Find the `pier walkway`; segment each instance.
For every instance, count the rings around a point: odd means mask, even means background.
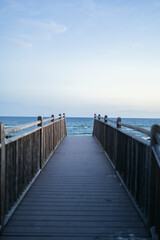
[[[103,150],[100,145],[94,137],[82,136],[68,136],[63,138],[59,146],[53,154],[47,164],[30,189],[18,207],[5,228],[3,234],[0,238],[2,240],[56,240],[66,240],[117,239],[121,240],[126,239],[150,239],[149,233],[130,200],[113,169],[106,157]]]

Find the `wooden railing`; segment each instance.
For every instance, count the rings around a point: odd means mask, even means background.
[[[158,236],[158,239],[160,239],[160,126],[154,125],[150,131],[134,126],[128,124],[122,123],[121,118],[119,118],[115,121],[110,119],[106,116],[102,118],[99,113],[97,117],[95,113],[94,120],[94,124],[93,135],[96,137],[103,147],[105,152],[113,167],[117,173],[126,190],[131,198],[134,204],[145,223],[151,230],[152,235]],[[121,126],[132,129],[145,134],[150,137],[151,141],[144,140],[140,138],[133,134],[127,133],[126,131],[122,130]]]
[[[158,239],[160,240],[160,126],[156,125],[153,125],[151,131],[151,137],[152,135],[151,142],[152,153],[151,164],[151,185],[150,204],[151,202],[150,209],[150,226],[152,226],[152,230],[158,235]]]
[[[54,117],[54,115],[50,118],[43,120],[43,117],[38,117],[38,120],[35,122],[5,130],[3,123],[0,123],[0,227],[2,232],[4,227],[4,226],[25,194],[47,162],[49,158],[60,142],[67,134],[66,130],[65,115],[64,113],[62,117],[60,113],[58,117]],[[5,136],[11,133],[19,131],[26,129],[31,127],[35,127],[30,130],[14,136],[9,138],[5,138]]]

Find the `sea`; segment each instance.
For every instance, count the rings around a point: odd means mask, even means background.
[[[66,121],[67,133],[68,136],[91,136],[93,132],[93,128],[94,120],[93,118],[85,117],[66,117]],[[5,129],[20,125],[22,125],[36,121],[37,121],[37,117],[26,117],[0,116],[0,122],[3,122],[5,126]],[[151,126],[155,124],[160,125],[160,119],[144,118],[122,118],[122,122],[125,123],[143,128],[150,131],[151,127]],[[134,134],[139,137],[144,139],[149,140],[148,136],[146,136],[143,134],[127,128],[123,128],[126,132]],[[11,136],[15,135],[17,133],[12,133]],[[112,120],[116,120],[116,118],[111,118]],[[27,130],[22,130],[25,131]]]

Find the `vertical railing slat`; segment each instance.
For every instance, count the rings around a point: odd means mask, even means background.
[[[38,117],[38,121],[41,121],[41,123],[37,125],[40,127],[41,127],[40,134],[40,164],[39,165],[41,170],[43,166],[44,151],[44,141],[43,126],[43,118],[44,117],[40,116]]]
[[[1,146],[0,151],[0,218],[1,232],[4,228],[5,211],[5,139],[4,124],[2,123],[0,123],[0,142]]]

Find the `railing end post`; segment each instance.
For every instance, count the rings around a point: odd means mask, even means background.
[[[65,113],[63,113],[63,118],[65,118]]]
[[[61,114],[59,114],[59,119],[61,119]]]
[[[94,114],[94,119],[96,119],[96,114]]]
[[[100,120],[101,116],[102,115],[98,114],[98,120]]]

